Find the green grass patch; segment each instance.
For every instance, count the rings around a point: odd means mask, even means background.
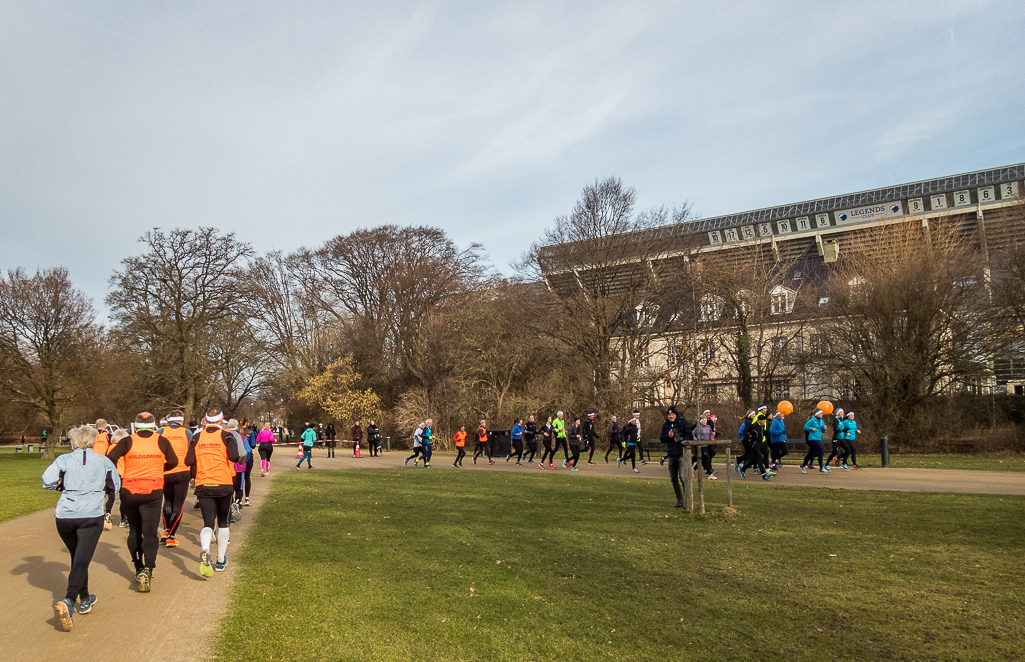
[[[756,484],[734,485],[739,514],[723,514],[723,482],[707,486],[713,515],[695,518],[668,507],[674,500],[667,480],[628,480],[574,475],[376,469],[279,474],[244,549],[233,560],[241,566],[215,650],[224,660],[670,660],[1013,660],[1025,644],[1025,606],[1016,559],[1025,544],[1025,498],[958,494],[863,492]]]
[[[890,468],[918,468],[1025,472],[1025,455],[898,455],[890,454]],[[859,447],[858,460],[862,468],[881,468],[881,458],[878,452],[867,454]],[[796,466],[800,464],[803,454],[792,451],[785,459],[784,464]],[[827,443],[824,447],[827,458],[831,449],[831,445]]]
[[[42,453],[1,453],[0,458],[0,522],[15,518],[41,509],[54,507],[58,498],[58,492],[42,489],[41,475],[50,463],[42,459]]]

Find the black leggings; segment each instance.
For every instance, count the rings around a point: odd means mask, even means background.
[[[843,440],[849,450],[850,458],[850,464],[856,466],[858,465],[856,451],[855,441],[850,439],[846,440]]]
[[[555,439],[555,443],[554,450],[552,454],[552,458],[554,459],[555,453],[559,450],[560,446],[563,450],[565,459],[568,463],[569,458],[569,454],[566,437],[560,437]]]
[[[614,441],[610,439],[609,446],[605,455],[605,460],[607,461],[609,456],[613,450],[617,450],[620,459],[623,455],[622,443],[618,441]]]
[[[570,445],[570,457],[567,463],[572,463],[573,466],[576,467],[580,457],[581,451],[580,445],[572,444],[574,445]]]
[[[531,462],[535,459],[537,448],[537,441],[533,438],[527,438],[526,441],[526,448],[527,450],[525,454],[530,456],[526,458],[526,462]]]
[[[258,452],[261,459],[265,461],[270,461],[273,453],[273,443],[260,443],[258,447]]]
[[[248,498],[250,494],[252,483],[251,474],[253,469],[254,463],[251,453],[247,456],[246,468],[244,474],[244,487],[245,497]]]
[[[475,459],[480,456],[486,455],[488,457],[489,461],[492,460],[492,455],[490,446],[487,442],[483,442],[478,441],[476,445],[473,457]]]
[[[222,528],[227,528],[232,499],[231,495],[216,497],[210,497],[200,496],[199,501],[204,527],[213,529],[216,520],[217,527]]]
[[[58,533],[71,555],[71,567],[68,579],[66,598],[74,603],[78,598],[85,599],[89,597],[88,578],[88,569],[103,529],[104,516],[89,518],[56,519],[56,526]]]
[[[620,460],[625,464],[628,460],[631,464],[632,468],[636,468],[636,445],[632,444],[628,444],[626,447],[626,450],[620,458]]]
[[[146,494],[134,494],[123,488],[120,493],[121,502],[129,523],[128,549],[137,572],[145,568],[154,569],[159,541],[157,531],[161,516],[163,493],[162,489]]]
[[[106,496],[104,511],[107,515],[111,514],[112,510],[115,500],[115,494],[109,493]]]
[[[243,486],[242,488],[244,472],[236,472],[233,477],[233,501],[241,503],[243,496]]]
[[[546,460],[546,459],[554,463],[554,451],[551,442],[550,437],[543,440],[544,449],[541,460],[542,466]]]
[[[668,464],[671,482],[679,504],[683,502],[683,493],[681,487],[681,474],[682,456],[668,456]]]
[[[408,462],[410,459],[414,459],[419,457],[422,451],[422,446],[417,446],[413,448],[413,454],[406,458],[404,462]]]
[[[512,457],[516,457],[517,462],[521,462],[523,457],[523,443],[522,439],[512,439],[512,451],[510,455]]]
[[[812,466],[812,462],[817,458],[820,469],[823,467],[823,449],[820,441],[814,440],[807,440],[808,452],[802,461],[802,466]]]
[[[187,499],[190,479],[190,474],[186,470],[169,474],[164,476],[163,527],[170,537],[174,537],[178,528],[183,512],[184,505]]]
[[[782,462],[782,458],[789,454],[789,450],[785,442],[770,443],[770,448],[771,458],[774,463],[776,462],[780,463]]]
[[[756,442],[752,444],[749,442],[744,442],[746,451],[743,464],[740,470],[746,470],[754,465],[759,473],[764,473],[767,469],[767,464],[761,446],[763,446],[762,442]]]
[[[585,441],[586,444],[589,451],[589,455],[588,460],[589,463],[593,461],[594,453],[596,449],[596,440],[592,438]]]
[[[702,467],[707,475],[711,475],[713,471],[712,464],[712,460],[716,454],[716,449],[711,446],[702,446],[700,454]]]
[[[461,463],[466,454],[464,447],[457,447],[457,456],[454,462],[455,465],[461,466]]]

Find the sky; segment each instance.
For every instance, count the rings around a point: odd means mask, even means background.
[[[460,247],[479,242],[501,272],[575,203],[586,184],[614,175],[638,191],[638,208],[690,205],[697,216],[709,217],[1025,161],[1025,1],[758,2],[365,2],[31,2],[0,0],[0,269],[65,267],[103,316],[108,280],[123,258],[143,252],[137,239],[150,228],[214,226],[250,242],[259,253],[318,246],[335,235],[387,223],[440,226]]]

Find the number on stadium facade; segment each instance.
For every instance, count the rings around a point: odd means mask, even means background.
[[[801,217],[796,219],[796,226],[798,231],[806,231],[810,229],[810,223],[808,217]]]
[[[1007,199],[1016,198],[1018,195],[1018,182],[1009,182],[1000,185],[1001,194],[1001,198],[1006,200]]]
[[[947,208],[947,202],[945,193],[931,196],[930,201],[930,205],[932,210],[938,210]]]
[[[736,228],[729,228],[725,230],[725,237],[728,242],[735,242],[739,241],[739,236]]]
[[[791,225],[789,220],[781,220],[777,222],[777,229],[778,233],[783,234],[791,232]]]
[[[722,236],[719,230],[708,232],[708,235],[711,245],[716,246],[723,244]]]
[[[913,214],[921,213],[925,211],[924,206],[924,202],[922,198],[915,198],[908,201],[909,205],[910,212]]]
[[[823,213],[821,214],[817,214],[815,218],[816,220],[816,227],[821,229],[822,228],[827,228],[830,226],[829,217],[828,213]]]
[[[966,190],[961,191],[956,191],[954,194],[954,207],[963,207],[971,205],[970,191]]]
[[[773,235],[771,223],[760,223],[758,226],[758,231],[760,236],[765,237]]]
[[[755,237],[754,227],[750,226],[742,226],[741,230],[744,240],[753,240]]]
[[[977,190],[979,203],[987,203],[995,201],[995,190],[993,186],[989,186],[987,187],[979,187]]]

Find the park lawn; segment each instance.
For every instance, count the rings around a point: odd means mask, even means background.
[[[707,486],[713,515],[693,518],[667,506],[675,500],[665,480],[626,480],[559,473],[527,475],[481,471],[415,470],[407,468],[290,473],[277,476],[246,544],[232,560],[240,566],[215,650],[222,660],[596,660],[600,659],[665,660],[1013,660],[1025,645],[1025,606],[1016,559],[1025,544],[1025,498],[958,494],[863,492],[756,484],[735,485],[738,515],[723,514],[723,482]]]
[[[2,453],[0,457],[0,522],[15,518],[41,509],[54,507],[59,496],[57,492],[42,489],[41,475],[50,462],[43,460],[41,453],[26,454]],[[58,454],[65,451],[57,450]]]
[[[1001,471],[1012,471],[1025,472],[1025,455],[943,455],[931,454],[897,455],[890,453],[890,468],[914,468]],[[859,465],[864,468],[881,468],[881,458],[878,452],[871,454],[864,453],[859,449]],[[792,452],[784,460],[784,464],[798,466],[801,462],[803,453]],[[827,458],[831,448],[828,443],[824,445]]]

